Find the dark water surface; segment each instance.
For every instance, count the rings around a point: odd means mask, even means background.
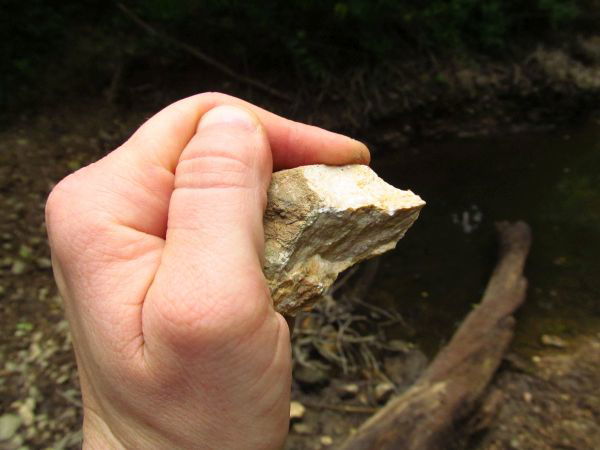
[[[513,346],[518,351],[526,355],[539,349],[541,334],[553,334],[568,339],[580,333],[600,332],[600,125],[593,123],[579,128],[561,132],[439,142],[400,152],[386,152],[389,156],[374,161],[372,166],[385,180],[398,187],[413,190],[428,202],[419,219],[398,246],[396,251],[384,256],[373,288],[371,301],[387,307],[395,306],[406,318],[408,326],[396,327],[391,334],[415,341],[431,354],[449,339],[459,322],[480,299],[496,260],[495,221],[524,219],[532,226],[534,242],[526,269],[529,287],[526,303],[517,314],[517,332]]]

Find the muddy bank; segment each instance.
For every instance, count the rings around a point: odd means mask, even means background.
[[[369,126],[380,131],[380,144],[399,148],[415,142],[453,136],[464,137],[522,132],[529,130],[548,130],[557,125],[580,122],[590,111],[597,110],[600,97],[600,36],[576,39],[571,45],[560,48],[539,47],[512,59],[496,60],[474,55],[437,60],[434,56],[403,62],[397,62],[373,71],[362,70],[350,75],[347,82],[331,84],[331,90],[321,96],[322,101],[305,119],[336,128],[349,129],[359,132]]]
[[[285,76],[287,68],[271,73],[258,67],[232,78],[192,58],[182,65],[174,66],[159,58],[130,62],[116,72],[108,85],[93,94],[68,98],[31,110],[34,116],[84,114],[91,109],[103,111],[122,121],[127,116],[131,129],[147,115],[180,98],[208,91],[224,92],[247,100],[284,116],[354,135],[371,143],[393,149],[402,149],[416,142],[429,141],[453,136],[464,137],[501,135],[533,130],[546,131],[558,126],[567,126],[582,122],[591,113],[600,111],[600,34],[572,38],[560,46],[545,44],[512,49],[501,55],[490,56],[471,52],[438,56],[431,53],[410,53],[405,60],[391,60],[373,67],[361,67],[315,82]],[[288,101],[278,98],[239,80],[245,76],[261,81],[286,94]],[[5,125],[17,125],[33,115],[25,112],[18,116],[11,116]]]
[[[480,427],[474,426],[470,441],[456,447],[475,450],[520,449],[596,449],[600,444],[600,349],[600,334],[589,336],[582,336],[568,344],[569,351],[547,351],[528,362],[509,358],[506,369],[500,372],[484,403],[485,414],[480,415]]]
[[[228,78],[204,65],[192,63],[183,69],[162,66],[157,62],[130,68],[110,95],[113,104],[125,110],[154,109],[182,97],[209,90],[223,91],[246,99],[287,117],[364,137],[366,131],[377,131],[380,137],[376,143],[399,149],[416,142],[455,136],[467,137],[516,133],[531,130],[542,131],[580,122],[592,111],[598,111],[600,96],[600,35],[573,38],[561,46],[541,45],[515,48],[501,56],[491,56],[473,53],[449,54],[443,56],[413,52],[403,60],[391,60],[377,66],[357,68],[316,82],[292,78],[282,81],[282,73],[261,73],[258,67],[252,75],[288,95],[291,100],[285,101],[269,95],[237,80]]]

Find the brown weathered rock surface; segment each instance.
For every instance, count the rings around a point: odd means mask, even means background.
[[[274,173],[268,195],[268,203],[264,218],[265,240],[265,259],[264,270],[275,306],[278,312],[294,315],[299,309],[313,304],[335,280],[338,274],[354,264],[393,249],[398,241],[417,218],[420,210],[425,204],[421,198],[410,191],[402,191],[384,182],[368,166],[356,165],[337,167],[321,165],[312,165]]]

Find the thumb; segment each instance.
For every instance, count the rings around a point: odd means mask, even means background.
[[[231,106],[219,106],[205,113],[199,124],[196,132],[183,151],[176,168],[174,187],[169,206],[166,241],[160,266],[144,307],[159,313],[161,324],[172,329],[166,334],[181,337],[180,342],[174,343],[178,349],[184,348],[186,342],[197,342],[198,336],[189,336],[187,332],[200,333],[207,331],[214,335],[215,329],[221,329],[228,318],[236,317],[247,324],[249,316],[263,316],[272,310],[262,271],[261,262],[263,247],[263,215],[266,202],[266,193],[272,170],[272,158],[266,132],[256,116],[243,108]]]
[[[219,106],[206,113],[200,122],[196,133],[181,154],[175,173],[174,190],[170,202],[167,235],[167,247],[172,247],[174,254],[178,259],[188,255],[194,261],[214,249],[214,255],[222,255],[229,247],[237,257],[241,250],[249,251],[255,255],[261,250],[263,241],[262,220],[266,199],[266,193],[272,170],[272,158],[266,134],[257,117],[247,110],[232,106]]]

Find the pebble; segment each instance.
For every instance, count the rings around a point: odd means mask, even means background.
[[[384,403],[388,401],[394,392],[395,388],[393,384],[388,382],[383,382],[375,385],[375,397],[378,403]]]
[[[25,400],[22,405],[18,407],[18,412],[23,422],[26,426],[30,426],[33,424],[35,417],[34,411],[36,406],[36,402],[34,398],[30,397]]]
[[[296,401],[292,401],[290,404],[290,419],[300,419],[304,416],[306,409],[300,402]]]
[[[0,267],[8,267],[12,266],[13,262],[14,262],[12,258],[7,256],[7,257],[2,258],[0,261]]]
[[[370,405],[371,402],[370,402],[369,398],[365,392],[361,392],[357,397],[357,400],[363,405]]]
[[[20,427],[22,423],[21,418],[17,415],[8,413],[0,416],[0,441],[6,441],[12,438]]]
[[[49,289],[48,287],[43,287],[38,290],[38,296],[37,294],[38,300],[43,301],[48,297]]]
[[[542,344],[548,346],[550,346],[558,348],[566,348],[568,345],[566,341],[558,336],[553,335],[543,334],[540,339]]]
[[[32,253],[32,249],[28,246],[26,245],[21,245],[18,252],[19,256],[23,259],[27,259],[31,258]]]
[[[309,435],[314,433],[314,431],[313,427],[305,423],[295,423],[292,428],[295,433],[303,435]]]
[[[43,257],[39,257],[41,258],[36,259],[36,264],[39,268],[44,269],[48,269],[52,267],[52,262],[49,258]]]
[[[401,353],[407,352],[414,348],[414,345],[410,343],[400,340],[395,339],[389,341],[385,344],[385,348],[388,350],[395,352],[403,352]]]
[[[328,382],[330,378],[326,372],[316,367],[301,366],[294,373],[294,377],[298,382],[309,385],[324,384]]]
[[[329,446],[333,444],[333,440],[331,436],[323,435],[325,436],[321,436],[320,441],[322,445]]]
[[[15,260],[12,265],[11,269],[11,273],[14,275],[20,275],[24,273],[27,267],[26,263],[24,261],[20,260]]]
[[[335,385],[335,390],[339,398],[343,399],[347,399],[354,398],[358,394],[359,390],[359,386],[354,383]]]

